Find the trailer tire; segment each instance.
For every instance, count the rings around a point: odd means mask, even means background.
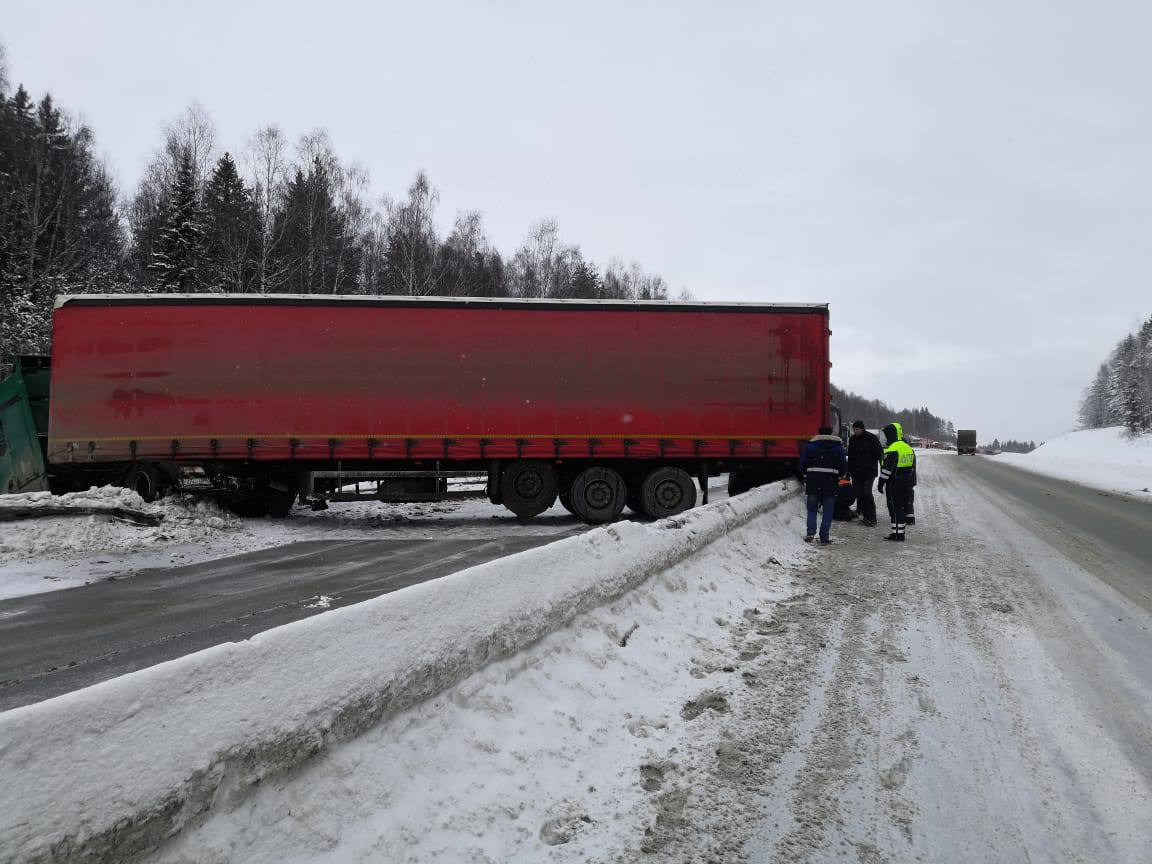
[[[243,518],[262,518],[270,515],[271,507],[271,500],[269,494],[256,492],[239,498],[230,499],[225,505],[232,513]]]
[[[501,474],[499,462],[495,462],[489,467],[486,488],[486,493],[490,502],[495,505],[499,505],[503,503],[501,492]]]
[[[558,487],[555,472],[551,465],[537,460],[524,460],[510,463],[503,469],[500,485],[502,504],[522,519],[529,519],[551,508],[557,499]]]
[[[270,479],[266,494],[268,499],[268,515],[277,518],[283,518],[289,514],[296,500],[296,488],[292,478],[283,476],[275,476]]]
[[[120,485],[137,493],[144,502],[151,503],[164,496],[171,487],[171,482],[167,475],[156,466],[150,463],[135,463],[125,471]]]
[[[651,518],[658,519],[671,517],[694,507],[697,499],[696,484],[688,473],[679,468],[666,466],[655,469],[648,474],[643,483],[641,491],[642,501],[646,512]]]
[[[627,499],[627,488],[620,474],[609,468],[594,467],[583,470],[572,483],[571,501],[575,514],[587,523],[596,524],[614,521],[619,518]]]

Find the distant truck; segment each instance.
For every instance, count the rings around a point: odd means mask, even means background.
[[[63,492],[111,482],[136,490],[146,500],[193,485],[245,516],[285,515],[298,497],[322,508],[326,502],[368,499],[387,501],[440,500],[451,476],[486,474],[488,498],[529,519],[557,501],[587,523],[615,520],[624,506],[657,519],[695,506],[697,480],[706,497],[707,477],[728,472],[730,494],[794,474],[801,446],[822,425],[840,426],[830,402],[828,306],[821,304],[743,304],[438,298],[157,294],[65,297],[58,300],[54,316],[50,406],[47,401],[49,364],[38,361],[34,379],[45,404],[32,410],[46,415],[33,424],[38,446],[21,445],[40,469],[10,472],[10,491],[42,488],[45,461],[53,490]],[[359,482],[376,489],[361,496]],[[12,393],[29,388],[14,380]]]
[[[958,455],[968,454],[969,455],[975,455],[977,451],[977,435],[976,430],[957,430],[957,451]]]

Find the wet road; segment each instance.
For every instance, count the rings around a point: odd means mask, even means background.
[[[309,541],[178,568],[142,572],[130,578],[0,601],[0,711],[35,702],[221,643],[246,639],[263,630],[383,594],[560,539],[554,535],[515,537]]]

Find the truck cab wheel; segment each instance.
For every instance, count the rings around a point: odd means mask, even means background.
[[[648,474],[643,483],[641,493],[645,511],[654,519],[668,518],[695,507],[697,495],[696,486],[691,476],[681,469],[673,467],[662,467],[655,469]]]
[[[501,499],[505,506],[523,520],[540,514],[552,507],[556,500],[558,492],[555,472],[551,465],[537,460],[524,460],[510,463],[503,469],[500,485]]]
[[[592,467],[582,471],[573,481],[571,493],[571,503],[575,514],[586,522],[593,524],[609,522],[618,519],[626,502],[627,492],[623,478],[613,469]]]

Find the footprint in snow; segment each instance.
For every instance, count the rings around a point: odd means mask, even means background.
[[[664,767],[658,764],[649,763],[645,764],[640,767],[640,785],[645,791],[652,792],[657,792],[662,788],[664,780],[665,772]]]
[[[690,720],[695,719],[707,710],[711,710],[717,713],[728,713],[729,705],[724,695],[717,691],[706,691],[696,698],[691,700],[684,705],[681,712],[682,719]]]

